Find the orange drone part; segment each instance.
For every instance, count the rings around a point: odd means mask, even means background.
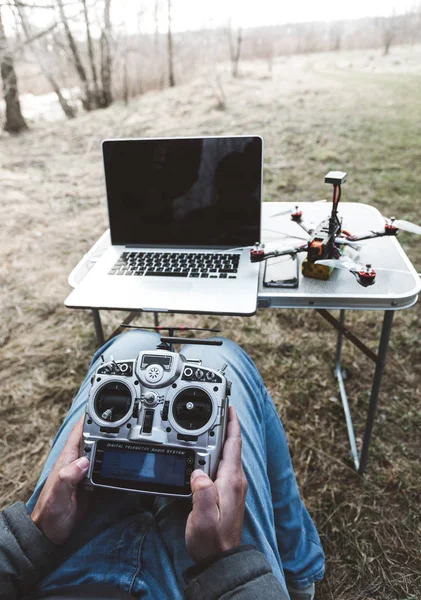
[[[311,242],[310,247],[316,251],[319,257],[321,257],[323,252],[323,242],[321,241],[315,240]]]

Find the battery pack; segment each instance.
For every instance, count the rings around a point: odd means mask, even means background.
[[[305,259],[302,264],[302,272],[303,276],[316,279],[324,280],[328,280],[334,268],[329,266],[318,264],[313,263],[307,259]]]

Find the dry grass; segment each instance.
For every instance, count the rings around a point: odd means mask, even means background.
[[[344,54],[339,65],[337,54],[283,59],[275,62],[272,79],[266,76],[266,65],[242,65],[243,77],[236,82],[221,74],[227,105],[226,111],[216,110],[212,88],[205,78],[183,87],[145,95],[126,107],[118,106],[68,122],[39,126],[18,138],[2,137],[0,143],[2,250],[0,285],[2,316],[0,327],[1,374],[0,503],[3,507],[16,499],[26,499],[34,486],[53,437],[83,377],[96,343],[89,312],[66,310],[62,303],[69,290],[66,279],[73,266],[105,229],[106,219],[99,144],[103,137],[237,133],[261,133],[265,139],[265,200],[314,200],[326,195],[323,177],[328,170],[338,168],[350,172],[343,200],[369,202],[386,213],[420,222],[421,106],[419,102],[419,77],[402,69],[406,55],[403,51],[395,71],[383,68],[380,53],[372,53],[377,69],[367,73],[355,55],[354,68],[343,68],[352,53]],[[262,311],[250,318],[173,317],[170,322],[215,326],[245,347],[257,364],[283,418],[303,496],[320,530],[327,556],[327,575],[317,594],[325,600],[417,600],[421,598],[420,453],[421,396],[420,305],[396,315],[367,474],[363,480],[351,468],[346,430],[332,372],[335,336],[313,311]],[[349,344],[345,344],[344,363],[349,373],[348,384],[357,431],[362,431],[373,369]],[[381,327],[381,313],[355,312],[347,315],[352,329],[375,347]],[[415,238],[402,234],[401,242],[416,266],[421,266],[421,247]],[[105,315],[108,330],[118,321],[118,313]],[[151,325],[152,317],[146,314],[138,321]]]

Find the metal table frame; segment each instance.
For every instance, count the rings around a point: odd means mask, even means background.
[[[334,373],[337,380],[346,422],[353,461],[356,470],[361,476],[365,471],[367,466],[369,449],[377,407],[383,373],[386,362],[387,351],[393,323],[394,310],[385,310],[377,355],[349,330],[345,326],[345,310],[340,310],[340,317],[339,321],[324,309],[317,309],[318,313],[338,330]],[[375,364],[375,368],[373,377],[362,447],[360,455],[358,452],[351,413],[348,401],[341,362],[343,341],[344,337],[352,343]]]
[[[327,309],[315,309],[325,320],[337,330],[337,339],[334,372],[338,385],[346,422],[352,457],[356,471],[363,476],[367,466],[369,450],[384,368],[386,364],[386,356],[393,324],[394,310],[384,311],[384,315],[379,345],[377,354],[369,348],[354,334],[345,326],[345,309],[340,310],[340,317],[338,321]],[[361,452],[358,452],[353,422],[348,400],[341,361],[343,341],[344,337],[353,344],[376,365],[373,377],[365,428]],[[106,342],[99,309],[91,309],[98,343],[100,347]],[[141,311],[132,311],[112,333],[107,339],[113,338],[124,330],[124,325],[128,325]],[[155,326],[159,326],[159,313],[153,313]]]

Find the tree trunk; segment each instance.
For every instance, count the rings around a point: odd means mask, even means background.
[[[0,66],[3,85],[3,92],[6,108],[6,119],[4,125],[4,130],[13,133],[19,133],[24,130],[29,129],[21,112],[16,74],[14,68],[12,53],[9,51],[2,21],[1,10],[0,11]]]
[[[105,0],[104,7],[104,28],[102,31],[100,40],[101,54],[101,73],[102,95],[102,107],[108,107],[113,102],[112,91],[112,69],[111,46],[111,31],[110,8],[111,0]]]
[[[159,0],[155,0],[154,9],[155,33],[154,31],[154,45],[156,55],[158,53],[159,45]]]
[[[383,40],[384,44],[384,50],[383,55],[386,56],[389,54],[390,48],[392,44],[394,37],[393,33],[390,31],[385,31]]]
[[[241,26],[238,30],[237,39],[236,51],[234,55],[233,70],[233,75],[234,77],[238,77],[238,67],[240,56],[242,40],[242,31]]]
[[[87,44],[90,64],[92,76],[92,80],[94,89],[94,97],[95,107],[99,107],[102,105],[100,89],[98,83],[97,71],[95,63],[95,58],[94,51],[90,29],[89,18],[86,0],[82,0],[83,5],[85,22],[86,28]]]
[[[231,64],[232,77],[238,77],[238,68],[241,50],[242,38],[242,30],[240,26],[238,30],[236,43],[233,38],[233,32],[231,24],[231,20],[229,20],[228,25],[228,30],[227,30]]]
[[[84,66],[83,65],[75,40],[71,32],[66,15],[65,14],[62,0],[56,0],[59,8],[60,17],[64,27],[66,35],[73,58],[73,64],[75,68],[84,89],[84,97],[82,97],[82,104],[85,110],[89,111],[93,108],[95,108],[95,104],[94,100]]]
[[[74,107],[69,104],[62,94],[59,86],[51,73],[44,63],[41,53],[37,51],[35,45],[30,44],[35,57],[43,74],[49,82],[52,88],[56,94],[61,107],[67,118],[74,118],[76,115],[76,111]],[[33,38],[30,28],[27,21],[23,6],[21,4],[18,0],[14,0],[14,5],[16,8],[19,15],[26,40],[30,43]]]
[[[171,27],[171,0],[167,0],[168,4],[168,31],[167,36],[168,58],[168,62],[169,84],[170,88],[175,86],[175,81],[173,63],[173,43]]]
[[[127,106],[129,103],[130,94],[129,87],[128,73],[127,60],[127,55],[126,55],[124,60],[123,71],[123,96],[124,104]]]

